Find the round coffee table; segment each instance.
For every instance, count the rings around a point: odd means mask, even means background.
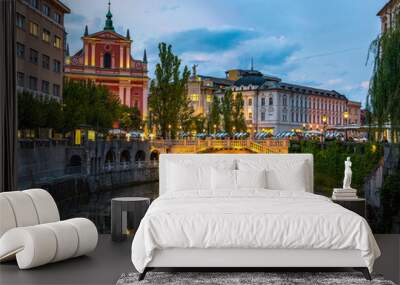
[[[139,226],[141,220],[145,214],[150,204],[150,199],[142,197],[120,197],[111,199],[111,235],[113,241],[121,241],[125,240],[129,236],[133,236]]]

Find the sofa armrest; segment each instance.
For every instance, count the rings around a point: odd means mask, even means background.
[[[15,257],[20,269],[27,269],[43,265],[51,262],[55,262],[86,254],[92,251],[96,248],[98,240],[98,235],[96,227],[90,220],[82,218],[76,218],[68,220],[26,227],[19,227],[8,230],[0,239],[0,261],[10,260]]]

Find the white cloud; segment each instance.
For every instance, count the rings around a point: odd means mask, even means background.
[[[366,90],[368,90],[369,89],[370,81],[362,81],[361,83],[361,87]]]
[[[343,79],[339,78],[335,79],[332,79],[328,80],[327,84],[330,85],[335,85],[339,84],[343,82]]]

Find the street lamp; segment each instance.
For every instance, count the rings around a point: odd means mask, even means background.
[[[347,142],[348,139],[347,126],[348,124],[349,112],[347,111],[346,110],[343,114],[344,119],[345,123],[345,138]]]
[[[214,134],[216,134],[216,130],[217,126],[216,124],[213,125],[214,129]]]
[[[327,116],[325,115],[322,116],[323,127],[322,138],[321,142],[324,142],[326,133],[327,121]]]
[[[172,128],[171,124],[168,125],[169,133],[169,139],[171,139],[171,128]]]

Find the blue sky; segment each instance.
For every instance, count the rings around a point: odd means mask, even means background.
[[[332,90],[337,90],[352,99],[364,102],[371,73],[371,64],[365,65],[370,43],[380,33],[380,23],[376,13],[388,0],[212,0],[112,0],[111,10],[113,15],[114,26],[118,32],[124,35],[129,27],[133,44],[132,57],[142,59],[144,47],[148,53],[150,77],[154,75],[154,67],[158,60],[157,44],[162,41],[172,44],[174,52],[182,58],[183,64],[190,66],[196,63],[200,74],[224,77],[224,70],[235,68],[249,68],[253,56],[255,68],[267,74],[281,77],[284,81]],[[87,23],[90,33],[103,29],[108,0],[63,0],[71,8],[72,13],[66,16],[65,22],[71,54],[83,47],[80,38]]]

